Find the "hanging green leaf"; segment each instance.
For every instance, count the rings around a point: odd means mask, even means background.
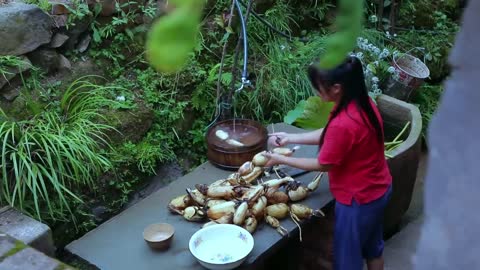
[[[329,116],[334,104],[330,102],[326,102],[322,101],[320,97],[314,96],[300,102],[294,110],[288,112],[288,113],[284,118],[284,122],[288,124],[292,124],[301,128],[308,129],[316,129],[323,128],[326,124],[328,120]]]
[[[336,32],[329,37],[326,43],[326,49],[324,53],[321,57],[320,66],[323,69],[330,69],[342,63],[348,53],[354,49],[357,37],[359,36],[362,30],[363,22],[363,10],[364,0],[340,0],[338,10],[337,17],[335,22]]]
[[[159,19],[152,27],[147,38],[146,45],[146,51],[148,60],[154,68],[161,72],[171,73],[179,70],[185,65],[197,43],[199,25],[204,1],[190,0],[182,1],[171,1],[175,8],[172,12]]]
[[[285,117],[284,118],[284,122],[291,125],[292,123],[293,125],[295,121],[302,116],[305,109],[305,105],[306,101],[304,100],[303,100],[299,102],[294,110],[289,111]]]

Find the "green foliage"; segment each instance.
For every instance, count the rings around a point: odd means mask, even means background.
[[[67,23],[67,28],[69,28],[76,25],[76,23],[94,15],[92,11],[90,9],[86,0],[74,0],[71,2],[71,6],[70,4],[63,5],[69,10],[68,22]],[[97,3],[96,5],[97,11],[100,6],[101,8],[101,3]],[[40,0],[43,1],[45,0]]]
[[[331,69],[343,62],[348,52],[349,52],[354,48],[357,37],[359,36],[363,25],[363,12],[364,0],[340,0],[338,8],[337,18],[335,22],[335,27],[337,32],[333,34],[327,39],[325,51],[321,58],[320,67],[324,69]]]
[[[0,133],[2,157],[1,168],[1,203],[7,203],[41,219],[48,217],[55,220],[69,218],[68,214],[72,215],[71,200],[82,201],[74,190],[86,186],[92,186],[99,174],[111,167],[111,163],[106,156],[99,153],[100,148],[108,145],[103,132],[110,127],[91,121],[99,116],[98,109],[110,102],[99,95],[103,88],[83,80],[76,80],[66,91],[60,101],[59,108],[51,108],[36,116],[32,120],[16,122],[5,117],[0,124]]]
[[[327,14],[329,10],[335,7],[330,1],[326,0],[315,0],[317,1],[299,2],[296,17],[298,21],[305,21],[309,22],[311,20],[315,20],[319,22],[323,22],[326,18]]]
[[[423,128],[423,132],[424,136],[425,136],[430,122],[438,107],[443,90],[443,85],[431,85],[425,84],[417,90],[412,101],[413,103],[418,104],[422,116]]]
[[[458,19],[459,14],[458,1],[454,0],[427,0],[423,1],[407,0],[401,5],[399,15],[400,24],[404,25],[413,26],[418,29],[432,29],[437,23],[436,13],[440,12],[446,15],[448,15],[449,19],[454,20]]]
[[[283,40],[276,39],[264,44],[265,48],[265,56],[266,60],[258,62],[253,68],[257,70],[257,77],[255,82],[256,88],[252,91],[243,91],[238,96],[237,105],[238,113],[247,117],[269,121],[273,119],[281,120],[285,114],[296,106],[298,102],[312,95],[312,89],[306,73],[307,65],[323,51],[325,43],[325,37],[314,37],[311,42],[304,44],[300,42],[287,43]]]
[[[295,109],[291,111],[285,116],[284,121],[285,123],[294,125],[304,129],[318,129],[324,127],[328,121],[329,116],[334,104],[332,103],[323,102],[319,96],[314,96],[300,102]]]
[[[50,1],[48,0],[26,0],[25,3],[37,5],[38,7],[48,13],[51,11],[52,5]]]
[[[169,73],[177,71],[185,65],[197,42],[198,28],[203,7],[204,1],[189,0],[187,1],[172,1],[176,8],[168,14],[156,21],[151,30],[147,39],[146,47],[147,53],[147,57],[152,65],[159,71]]]
[[[153,6],[152,1],[149,1],[145,4],[140,5],[140,7],[135,7],[138,3],[134,1],[130,1],[123,3],[115,2],[115,13],[112,17],[110,23],[101,23],[98,21],[94,21],[91,25],[93,41],[97,44],[113,39],[112,42],[125,47],[131,47],[131,42],[135,40],[135,35],[146,31],[143,26],[136,26],[132,27],[131,25],[135,23],[135,20],[139,14],[149,18],[149,19],[153,19],[156,13],[156,7]],[[96,16],[100,12],[100,10],[96,10]],[[97,6],[101,8],[101,5]]]
[[[295,7],[286,1],[277,1],[274,6],[267,10],[262,16],[267,21],[275,28],[286,34],[292,35],[292,27],[299,26],[295,19]],[[263,51],[264,49],[263,44],[266,42],[279,39],[278,34],[266,26],[258,20],[251,17],[250,18],[247,25],[247,33],[252,44],[250,45],[254,51]]]
[[[144,102],[146,106],[152,109],[154,113],[154,124],[144,138],[138,143],[127,141],[116,147],[111,154],[114,167],[121,168],[122,173],[116,177],[120,179],[129,179],[134,178],[135,174],[150,175],[154,174],[159,163],[170,161],[177,157],[176,153],[181,149],[182,142],[187,140],[191,133],[185,132],[178,132],[178,125],[183,121],[184,111],[191,103],[187,100],[182,100],[180,90],[187,88],[193,84],[197,84],[205,79],[206,74],[202,73],[198,65],[191,65],[181,72],[174,75],[159,74],[152,68],[130,70],[131,77],[128,79],[122,76],[111,83],[112,87],[110,91],[105,93],[111,100],[120,96],[125,97],[125,101],[115,103],[115,109],[132,109],[140,101]]]
[[[111,18],[108,22],[93,19],[90,25],[93,40],[92,47],[88,53],[96,59],[108,60],[113,63],[107,68],[112,77],[116,78],[123,75],[132,64],[147,63],[144,59],[144,45],[145,35],[149,28],[148,21],[154,19],[157,14],[157,3],[152,0],[149,0],[145,3],[139,3],[135,1],[130,1],[122,3],[115,1],[115,11]],[[102,5],[101,3],[96,3],[91,15],[94,19],[99,16]],[[139,24],[139,18],[146,22],[145,24]]]
[[[401,5],[399,19],[402,26],[395,41],[398,47],[409,48],[416,47],[423,48],[423,51],[416,51],[416,56],[425,61],[430,70],[431,76],[431,80],[436,83],[441,81],[449,72],[447,58],[454,41],[455,36],[459,29],[458,21],[461,11],[458,7],[458,1],[451,0],[435,1],[413,1],[409,0]]]
[[[31,65],[29,64],[20,57],[16,56],[0,56],[0,76],[6,78],[7,75],[11,75],[15,74],[12,72],[16,69],[19,70],[27,65],[30,67]]]
[[[438,19],[438,22],[432,30],[426,31],[413,29],[399,33],[397,38],[393,41],[400,47],[409,48],[416,47],[423,49],[420,51],[412,51],[416,56],[425,61],[430,70],[432,80],[437,82],[443,78],[448,74],[449,70],[447,59],[450,51],[453,46],[454,39],[458,29],[458,25],[448,20],[444,13],[437,12],[433,12]]]
[[[113,163],[118,166],[137,166],[137,168],[140,172],[150,174],[155,174],[155,170],[157,166],[158,162],[163,162],[174,159],[175,155],[171,149],[167,148],[162,142],[161,137],[152,132],[150,132],[140,143],[136,144],[129,142],[124,143],[123,145],[115,150],[112,156]]]

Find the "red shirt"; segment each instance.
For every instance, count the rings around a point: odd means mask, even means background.
[[[324,141],[319,153],[318,158],[320,164],[330,164],[335,165],[329,170],[330,190],[337,201],[343,204],[350,205],[354,198],[358,204],[365,204],[381,197],[387,190],[391,183],[392,179],[384,154],[384,146],[383,142],[378,142],[374,128],[369,124],[367,116],[358,108],[355,102],[351,102],[347,107],[336,116],[330,123],[325,134]],[[379,112],[372,100],[371,103],[383,129],[383,121]],[[360,114],[364,114],[367,125]]]

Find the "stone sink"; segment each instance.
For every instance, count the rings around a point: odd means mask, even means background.
[[[386,131],[397,135],[407,122],[410,122],[410,126],[403,139],[404,141],[401,145],[390,153],[393,157],[387,160],[393,179],[393,191],[391,199],[385,212],[384,229],[386,235],[391,235],[395,232],[403,216],[408,209],[411,202],[421,153],[421,143],[422,119],[419,109],[413,105],[386,95],[381,95],[377,100],[378,106],[383,118]]]

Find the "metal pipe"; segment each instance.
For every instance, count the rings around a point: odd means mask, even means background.
[[[237,7],[242,27],[242,31],[244,55],[244,61],[242,75],[242,86],[239,90],[243,89],[243,86],[250,83],[247,79],[247,64],[248,54],[247,37],[245,21],[242,12],[240,5],[238,0],[235,0],[236,7]]]

